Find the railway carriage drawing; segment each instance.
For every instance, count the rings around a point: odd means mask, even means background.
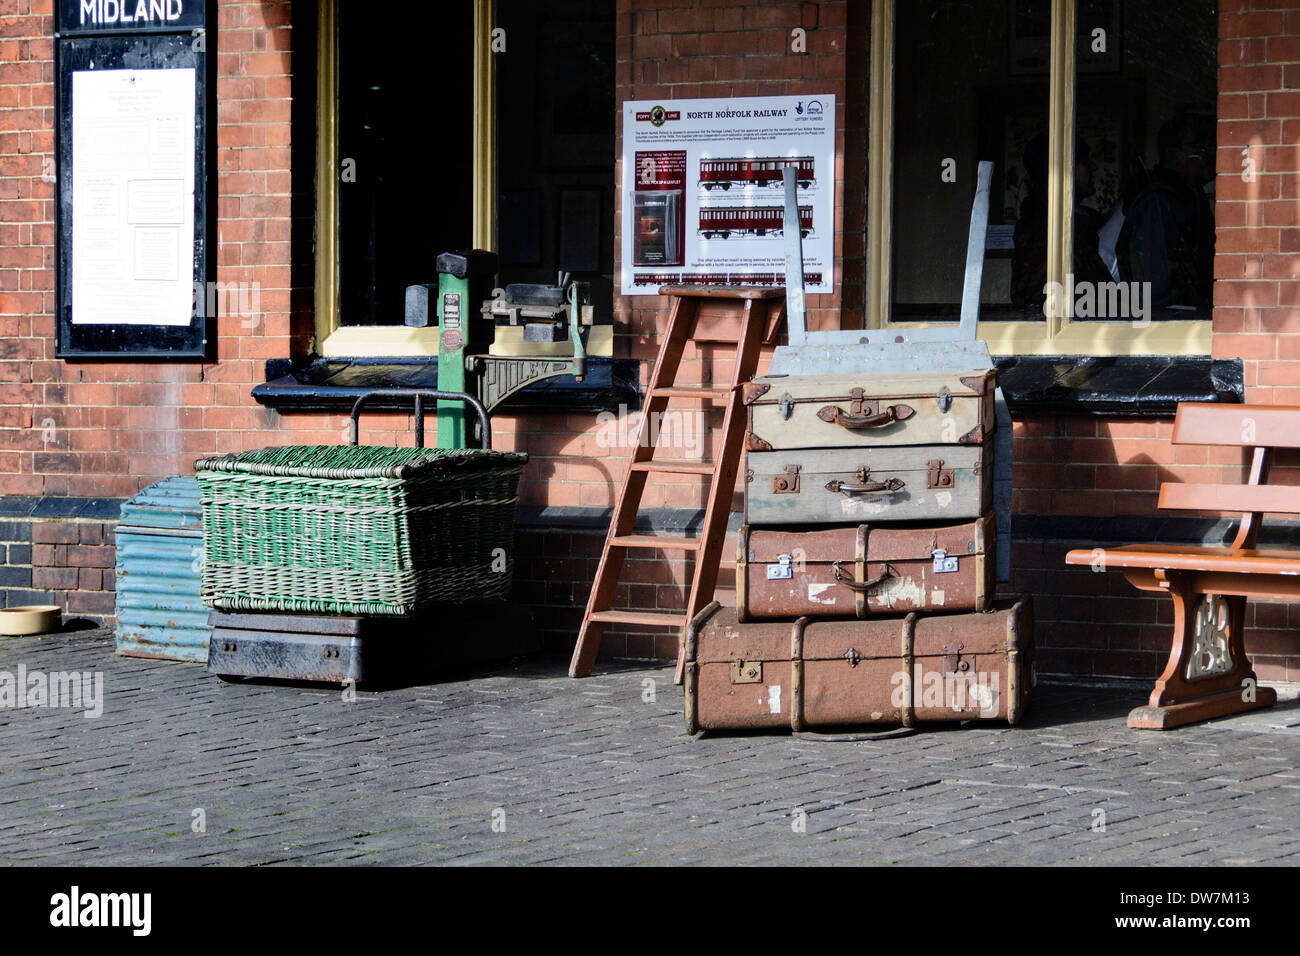
[[[707,190],[719,189],[728,190],[733,186],[742,187],[748,185],[781,187],[782,183],[783,169],[788,166],[796,166],[796,180],[800,188],[808,189],[815,181],[815,163],[813,157],[771,157],[753,158],[735,157],[735,158],[700,159],[700,183]]]
[[[777,237],[783,235],[784,209],[779,206],[751,207],[727,206],[700,209],[698,233],[705,239],[725,239],[735,236]],[[813,206],[799,206],[800,235],[807,238],[813,231]]]

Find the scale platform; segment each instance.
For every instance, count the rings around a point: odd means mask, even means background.
[[[224,679],[259,678],[334,683],[417,685],[448,669],[483,664],[538,652],[541,642],[528,610],[508,603],[476,602],[457,605],[440,605],[409,617],[315,615],[256,611],[209,613],[212,627],[207,670]]]

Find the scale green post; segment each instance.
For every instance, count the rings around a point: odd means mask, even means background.
[[[497,271],[497,255],[488,251],[474,250],[469,252],[449,252],[437,256],[439,347],[438,370],[438,390],[450,392],[464,392],[478,396],[477,373],[471,366],[473,355],[487,355],[495,338],[495,322],[481,320],[479,313],[484,301],[491,298],[493,282]],[[466,406],[461,401],[437,400],[437,448],[462,449],[478,444],[468,432]]]

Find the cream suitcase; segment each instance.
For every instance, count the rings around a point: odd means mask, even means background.
[[[744,400],[749,413],[746,449],[752,452],[821,448],[983,444],[995,429],[995,370],[969,372],[791,376],[763,376],[745,385]]]

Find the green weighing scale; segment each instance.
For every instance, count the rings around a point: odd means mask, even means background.
[[[414,286],[407,289],[406,325],[418,327],[428,325],[430,292],[436,295],[436,321],[439,329],[438,390],[466,394],[476,397],[489,413],[522,388],[543,379],[572,374],[577,381],[585,379],[587,362],[586,340],[594,320],[589,285],[561,276],[557,285],[511,284],[499,289],[493,287],[499,259],[493,252],[477,251],[443,253],[437,257],[438,286]],[[478,444],[467,431],[465,402],[454,398],[437,400],[437,448],[456,449]],[[522,326],[524,343],[553,343],[567,340],[573,349],[569,356],[503,356],[490,354],[498,326]]]

